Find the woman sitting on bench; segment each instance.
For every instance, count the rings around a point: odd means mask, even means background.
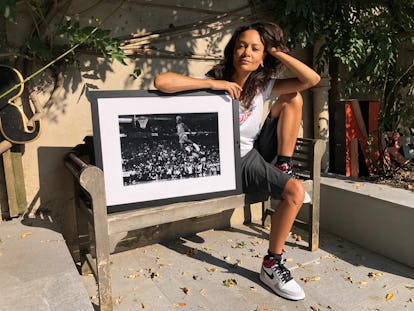
[[[199,89],[223,90],[228,92],[232,98],[239,100],[240,144],[243,191],[247,193],[252,192],[264,192],[275,198],[282,198],[272,217],[268,253],[264,258],[259,278],[276,293],[287,299],[296,300],[305,299],[305,293],[292,277],[289,270],[283,265],[282,258],[283,247],[297,215],[304,201],[305,191],[302,183],[292,177],[292,157],[302,117],[302,98],[299,92],[316,85],[320,80],[319,74],[289,54],[280,27],[272,23],[255,23],[251,25],[239,27],[235,32],[225,48],[223,61],[215,66],[206,74],[206,78],[195,78],[171,72],[161,74],[155,78],[154,84],[157,89],[167,93]],[[266,162],[253,145],[258,137],[263,114],[263,108],[266,98],[275,94],[279,95],[271,110],[271,117],[277,120],[277,161],[275,165]],[[275,78],[282,66],[290,70],[296,77],[284,79]]]

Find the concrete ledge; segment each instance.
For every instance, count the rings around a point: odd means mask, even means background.
[[[368,249],[414,268],[414,192],[389,186],[338,178],[334,177],[322,177],[321,186],[321,228],[362,246]]]
[[[0,222],[0,291],[1,310],[12,310],[19,311],[36,310],[53,311],[94,310],[80,276],[70,255],[69,251],[61,234],[51,229],[22,224],[19,219],[6,222]]]

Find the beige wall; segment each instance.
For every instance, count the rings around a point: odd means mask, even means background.
[[[33,215],[36,211],[51,211],[54,221],[60,223],[64,234],[72,229],[73,216],[71,210],[73,195],[70,176],[63,164],[63,157],[72,147],[82,142],[84,136],[92,134],[92,128],[90,104],[85,95],[85,88],[105,90],[145,89],[152,88],[153,77],[161,72],[170,70],[197,76],[202,75],[214,64],[214,60],[194,60],[183,58],[149,57],[136,57],[127,60],[127,67],[116,62],[112,64],[105,60],[92,55],[82,54],[81,59],[81,71],[71,66],[63,71],[64,77],[63,84],[59,92],[55,93],[53,99],[49,98],[49,93],[39,93],[44,111],[42,122],[42,133],[39,139],[26,145],[23,161],[28,205]],[[128,1],[105,22],[104,28],[113,29],[113,36],[126,37],[133,33],[139,34],[193,23],[217,16],[198,11],[175,9],[170,7],[142,6],[143,1]],[[179,34],[172,34],[168,41],[164,36],[157,40],[152,40],[152,45],[160,51],[164,50],[179,53],[191,53],[199,55],[220,56],[224,46],[235,27],[246,21],[246,17],[253,13],[248,7],[218,23],[208,23],[198,30],[191,28]],[[248,0],[218,1],[171,1],[157,2],[172,6],[178,3],[183,6],[222,12],[242,7],[248,4]],[[83,23],[96,17],[102,18],[118,5],[118,1],[102,1],[97,7],[79,15],[79,19]],[[311,92],[305,92],[304,131],[300,134],[312,138],[312,123]],[[96,1],[86,0],[76,0],[68,10],[68,15],[73,15],[91,6]],[[294,53],[310,64],[311,56],[306,50]],[[10,40],[17,46],[24,36],[13,36]],[[138,78],[134,78],[132,74],[138,67],[142,72]],[[45,74],[35,80],[40,84],[44,80]],[[27,26],[18,30],[24,33],[30,30]]]

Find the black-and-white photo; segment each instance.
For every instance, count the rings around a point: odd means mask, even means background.
[[[181,114],[119,115],[119,123],[123,178],[123,182],[125,186],[141,183],[203,177],[220,175],[220,157],[218,127],[218,113],[185,113]]]
[[[96,166],[102,169],[104,176],[106,201],[108,213],[119,212],[129,209],[156,206],[194,200],[198,200],[241,193],[241,184],[238,115],[238,103],[224,92],[189,91],[171,95],[155,91],[123,91],[90,91],[94,147]]]

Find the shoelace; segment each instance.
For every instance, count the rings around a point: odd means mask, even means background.
[[[292,279],[290,271],[282,264],[280,263],[273,265],[272,269],[281,279],[284,283],[286,283]]]

